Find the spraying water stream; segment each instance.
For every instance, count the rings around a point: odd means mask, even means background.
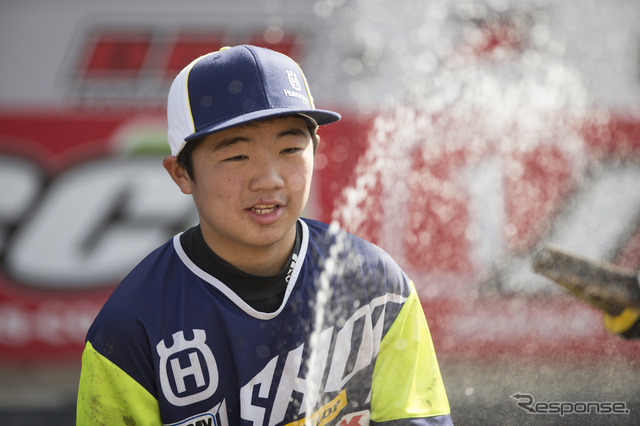
[[[549,230],[549,219],[570,189],[588,173],[584,139],[578,129],[589,118],[594,106],[580,74],[565,63],[563,43],[551,36],[544,8],[525,2],[525,7],[475,7],[464,2],[404,2],[391,9],[378,2],[358,10],[363,16],[336,5],[334,15],[353,25],[331,34],[337,40],[353,39],[342,69],[353,78],[336,84],[359,101],[361,110],[376,111],[365,154],[358,160],[351,186],[345,188],[331,215],[334,224],[376,243],[389,252],[414,279],[421,295],[447,294],[447,298],[477,293],[479,283],[504,293],[558,291],[552,284],[531,274],[529,258],[536,239]],[[308,376],[313,380],[322,376],[316,361],[327,338],[322,332],[336,320],[318,308],[312,337]],[[330,283],[347,263],[338,241],[321,282],[317,306],[322,307],[332,290]],[[384,103],[373,102],[370,94],[383,90]],[[605,124],[605,114],[598,117]],[[466,7],[450,7],[454,3]]]

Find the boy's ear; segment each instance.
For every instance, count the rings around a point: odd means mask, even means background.
[[[177,160],[177,156],[166,156],[163,161],[163,165],[173,180],[184,194],[191,194],[191,186],[192,182],[188,174],[184,168],[179,164]]]
[[[315,134],[314,142],[313,146],[314,154],[316,153],[318,148],[323,141],[320,136],[321,135]]]

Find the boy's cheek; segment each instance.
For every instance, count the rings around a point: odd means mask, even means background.
[[[294,192],[302,192],[306,190],[310,186],[311,178],[311,173],[307,176],[302,174],[298,174],[293,176],[289,179],[289,185],[290,189]]]

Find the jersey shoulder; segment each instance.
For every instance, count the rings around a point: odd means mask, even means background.
[[[145,257],[116,287],[104,304],[87,332],[86,341],[101,355],[130,375],[135,380],[153,394],[155,390],[155,386],[151,379],[153,375],[151,363],[142,361],[151,359],[150,349],[146,343],[153,327],[162,322],[163,304],[177,299],[178,295],[170,295],[181,286],[171,286],[181,272],[185,268],[176,253],[172,241],[168,241]]]
[[[103,307],[103,311],[109,311],[118,307],[129,310],[132,305],[144,300],[147,307],[156,295],[160,295],[162,287],[173,280],[185,267],[175,250],[173,238],[150,253],[129,272],[116,287]],[[138,307],[144,310],[144,305]]]
[[[392,257],[383,249],[375,244],[345,230],[336,225],[331,225],[320,221],[304,218],[302,220],[308,227],[311,240],[327,249],[333,248],[334,251],[347,250],[356,250],[370,258],[375,258],[386,262],[395,263]]]
[[[317,256],[322,264],[330,263],[339,270],[342,277],[351,280],[355,283],[363,283],[371,285],[379,284],[384,291],[406,295],[411,291],[408,277],[390,254],[380,247],[336,226],[313,220],[303,219],[309,229],[309,252],[311,256]]]

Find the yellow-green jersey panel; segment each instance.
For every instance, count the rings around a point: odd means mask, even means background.
[[[449,413],[450,409],[431,337],[417,292],[413,289],[394,322],[382,340],[373,373],[371,420],[380,423],[406,417],[418,418],[426,416],[445,415]]]
[[[117,424],[143,426],[162,425],[158,403],[154,396],[117,366],[94,349],[91,343],[87,342],[82,357],[82,368],[78,392],[77,417],[77,424],[82,425],[108,426]]]

